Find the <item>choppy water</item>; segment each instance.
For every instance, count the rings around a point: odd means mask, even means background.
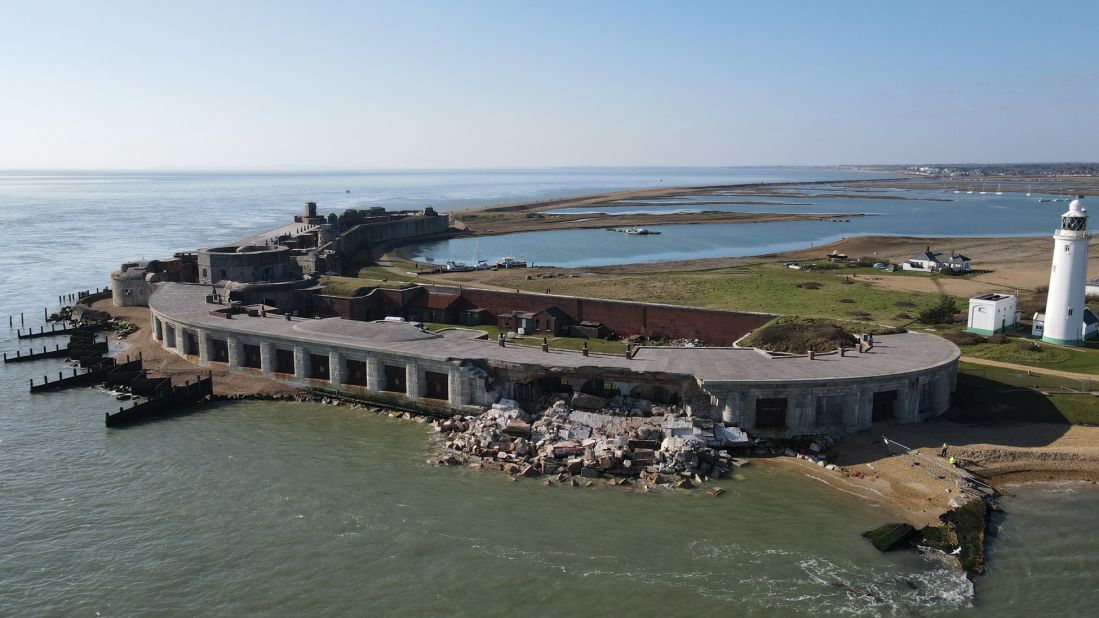
[[[1099,492],[1064,486],[1051,493],[1030,487],[1011,500],[990,554],[992,570],[973,601],[967,580],[940,560],[911,553],[880,555],[857,535],[889,519],[878,510],[793,473],[757,464],[742,471],[744,479],[727,481],[728,495],[633,494],[609,488],[548,487],[461,468],[436,469],[423,463],[432,449],[428,428],[339,407],[260,403],[223,404],[190,416],[119,430],[105,430],[101,417],[117,403],[103,392],[84,390],[30,396],[26,381],[61,365],[50,360],[0,367],[0,616],[105,615],[499,615],[656,614],[739,615],[966,615],[1083,614],[1099,600],[1095,582],[1099,541],[1090,528]],[[25,309],[28,324],[38,324],[38,309],[64,291],[106,283],[105,273],[124,259],[229,240],[283,220],[283,209],[312,198],[329,176],[136,175],[58,175],[36,178],[1,176],[0,318]],[[0,348],[15,349],[14,332],[0,326]],[[446,178],[431,178],[439,193],[446,193]]]
[[[843,222],[815,220],[745,224],[679,224],[647,226],[661,235],[631,236],[602,229],[529,232],[497,236],[453,239],[410,246],[405,250],[416,259],[440,262],[448,260],[472,262],[475,256],[492,261],[506,255],[522,256],[538,264],[572,268],[676,260],[749,256],[792,250],[833,242],[846,237],[868,235],[938,237],[1031,236],[1052,234],[1067,203],[1040,203],[1038,194],[971,195],[932,190],[862,192],[868,197],[826,197],[817,188],[798,197],[703,196],[669,198],[657,200],[626,200],[612,205],[550,211],[565,214],[609,213],[614,215],[691,213],[705,211],[856,215]],[[901,195],[908,199],[875,199],[869,195]],[[760,202],[748,205],[727,203],[736,201]],[[942,250],[958,249],[964,252],[964,247],[938,247]],[[848,189],[836,188],[833,192],[853,193]]]

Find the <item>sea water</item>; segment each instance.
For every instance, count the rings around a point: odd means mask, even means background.
[[[344,407],[262,402],[219,404],[193,414],[123,429],[105,429],[102,416],[119,405],[107,392],[85,389],[30,395],[27,381],[63,367],[59,359],[0,367],[0,616],[127,615],[562,615],[1019,615],[1084,613],[1099,600],[1095,579],[1099,540],[1089,527],[1099,494],[1086,485],[1020,490],[996,522],[988,576],[977,581],[978,593],[948,560],[912,552],[880,554],[858,535],[892,519],[885,511],[789,471],[756,462],[721,484],[729,492],[718,498],[691,492],[630,493],[619,488],[544,487],[536,480],[511,481],[498,473],[426,465],[436,446],[429,427]],[[0,273],[0,321],[22,312],[28,326],[41,324],[41,309],[62,293],[107,284],[106,274],[124,260],[227,242],[280,223],[303,202],[328,185],[351,186],[350,177],[334,183],[329,175],[75,174],[0,176]],[[406,190],[433,183],[437,195],[468,182],[460,173],[426,174]],[[2,326],[0,348],[20,348],[14,331]],[[576,188],[564,173],[562,191]]]

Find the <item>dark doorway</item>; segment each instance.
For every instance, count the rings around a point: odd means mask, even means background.
[[[608,381],[596,378],[586,381],[581,388],[581,392],[588,394],[606,398],[612,397],[621,394],[618,388],[614,386],[613,382]]]
[[[776,428],[780,429],[786,427],[786,420],[787,398],[761,398],[756,400],[756,413],[755,426],[760,429],[769,428]]]
[[[425,372],[426,397],[431,399],[444,400],[449,400],[448,379],[448,374],[426,371]]]
[[[192,332],[185,332],[184,339],[184,355],[198,355],[198,338],[196,333]]]
[[[329,367],[329,355],[324,355],[310,354],[310,378],[320,380],[330,380]]]
[[[362,361],[346,359],[345,383],[349,385],[360,386],[367,386],[366,367],[366,363]]]
[[[275,372],[286,374],[295,374],[294,350],[278,349],[276,351],[276,365]]]
[[[244,367],[257,369],[261,368],[261,354],[259,345],[249,344],[245,344],[242,346],[243,352],[243,360],[242,364]]]
[[[891,420],[895,418],[895,410],[898,393],[895,389],[887,391],[876,392],[873,397],[872,422],[876,422],[884,420]]]
[[[401,393],[406,393],[406,371],[405,367],[400,367],[385,365],[385,391]]]
[[[227,340],[221,339],[210,339],[210,360],[216,362],[229,363],[229,356]]]

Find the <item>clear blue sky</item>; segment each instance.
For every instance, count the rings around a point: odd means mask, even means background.
[[[714,165],[1099,160],[1099,2],[603,2],[599,1],[401,2],[65,2],[0,0],[0,168],[430,168],[584,165]]]

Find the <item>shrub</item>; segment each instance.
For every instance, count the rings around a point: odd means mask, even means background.
[[[914,302],[906,300],[900,300],[895,302],[896,307],[909,308],[913,308],[917,306]]]
[[[902,312],[895,315],[893,319],[904,320],[909,320],[913,319],[911,315],[905,312]]]
[[[952,296],[942,295],[937,304],[920,312],[917,319],[924,324],[951,324],[955,321],[958,310],[956,299]]]
[[[836,302],[847,304],[852,304],[856,302],[852,299],[845,298],[841,299],[837,299],[839,300]]]
[[[1021,351],[1031,352],[1036,351],[1040,349],[1037,343],[1031,342],[1021,342],[1016,345],[1017,349]]]
[[[988,337],[987,340],[990,343],[1001,344],[1008,343],[1008,338],[1004,335],[998,334]]]
[[[795,287],[811,290],[816,290],[821,288],[822,284],[818,282],[814,281],[807,281],[801,283],[795,284]]]

